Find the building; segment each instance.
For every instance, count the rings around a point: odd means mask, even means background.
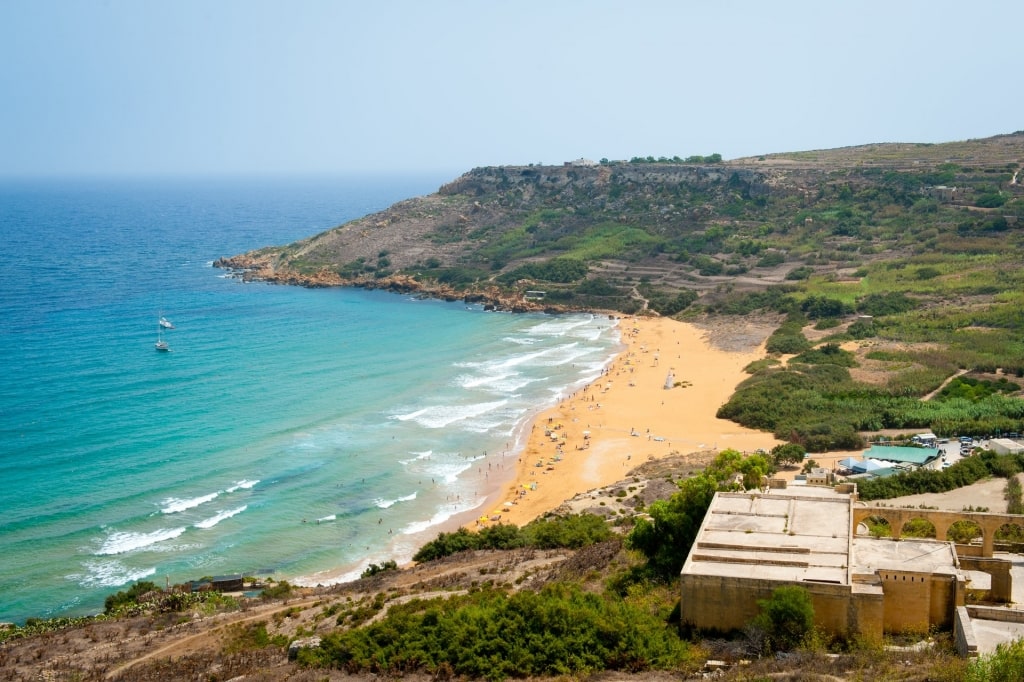
[[[1001,455],[1012,454],[1020,454],[1024,453],[1024,446],[1013,440],[1006,438],[996,438],[988,441],[988,448],[994,452]]]
[[[864,459],[890,463],[892,465],[899,465],[903,464],[921,468],[935,468],[940,460],[942,452],[934,447],[914,447],[873,445],[864,454]]]
[[[830,469],[819,467],[814,467],[805,476],[806,485],[815,486],[830,486],[834,484],[834,474]]]
[[[807,589],[812,597],[817,625],[834,635],[879,638],[886,632],[927,631],[930,627],[951,628],[965,600],[967,579],[952,543],[926,539],[881,539],[854,535],[855,485],[843,485],[834,489],[816,487],[716,494],[681,573],[681,622],[686,627],[708,631],[728,632],[742,629],[759,613],[758,600],[768,599],[775,588],[785,585],[799,585]]]
[[[938,438],[933,433],[927,432],[929,433],[924,433],[913,436],[911,440],[916,443],[928,448],[936,448],[938,443]]]

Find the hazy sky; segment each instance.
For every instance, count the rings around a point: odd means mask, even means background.
[[[462,171],[481,165],[560,163],[565,160],[722,153],[726,157],[891,141],[941,142],[1024,130],[1024,4],[1018,0],[959,2],[722,1],[388,0],[0,0],[0,175],[323,173],[359,171]]]

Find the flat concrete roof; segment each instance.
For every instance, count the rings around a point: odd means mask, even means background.
[[[950,543],[933,540],[903,538],[896,540],[889,538],[875,538],[864,536],[857,536],[852,540],[854,572],[860,574],[873,574],[879,570],[924,572],[937,574],[960,575],[961,573],[956,566],[955,550]]]
[[[924,539],[903,539],[896,541],[887,538],[851,537],[852,503],[850,496],[826,487],[802,486],[794,489],[779,489],[768,492],[716,493],[682,571],[683,575],[703,575],[789,582],[816,582],[850,585],[856,575],[871,575],[880,570],[904,571],[959,575],[954,548],[948,543]]]
[[[697,539],[683,568],[683,573],[784,581],[805,581],[848,585],[851,508],[849,496],[836,494],[829,488],[802,487],[797,490],[773,490],[768,493],[718,493],[712,502]]]

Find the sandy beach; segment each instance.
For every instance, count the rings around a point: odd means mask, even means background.
[[[471,526],[483,525],[482,518],[523,525],[578,494],[622,480],[629,470],[646,461],[680,453],[731,448],[748,453],[759,448],[769,449],[779,443],[768,433],[748,429],[714,415],[747,375],[741,369],[752,361],[763,357],[763,348],[742,351],[724,350],[710,342],[705,331],[694,325],[663,318],[626,318],[620,321],[624,349],[600,378],[536,418],[526,445],[515,465],[515,476],[484,509],[485,515]]]

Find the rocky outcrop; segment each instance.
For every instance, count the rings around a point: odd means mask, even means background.
[[[247,282],[258,281],[277,284],[318,288],[347,286],[406,294],[421,294],[427,297],[482,305],[488,310],[511,312],[566,312],[565,308],[528,300],[518,293],[506,291],[494,285],[476,286],[463,290],[444,284],[420,282],[412,276],[399,274],[382,277],[367,276],[354,278],[342,278],[336,273],[325,268],[310,274],[298,272],[276,262],[272,256],[253,253],[221,258],[213,262],[214,267],[228,270],[232,276]]]

